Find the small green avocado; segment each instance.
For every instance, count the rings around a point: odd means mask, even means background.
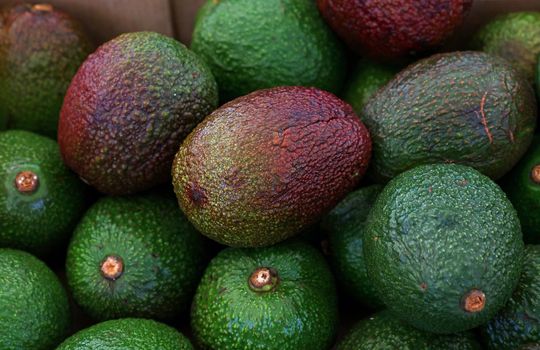
[[[76,302],[92,317],[99,320],[124,317],[139,317],[165,319],[172,318],[186,309],[190,302],[204,267],[205,251],[202,238],[182,214],[173,198],[155,195],[141,195],[130,197],[106,197],[101,199],[90,208],[76,229],[67,253],[66,270],[68,282]]]
[[[323,256],[314,248],[298,241],[290,241],[270,247],[260,248],[228,248],[222,251],[211,261],[197,290],[192,306],[191,319],[192,327],[197,342],[203,349],[236,350],[307,350],[328,349],[331,345],[338,326],[337,301],[333,278]]]

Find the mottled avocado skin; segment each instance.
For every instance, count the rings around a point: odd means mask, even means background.
[[[208,0],[198,13],[191,48],[208,62],[217,80],[222,100],[226,101],[260,89],[281,86],[299,85],[316,87],[336,93],[341,89],[346,73],[346,56],[343,46],[327,26],[319,14],[313,0]]]
[[[385,305],[399,318],[417,328],[436,333],[452,333],[471,329],[487,322],[504,306],[518,282],[522,267],[524,246],[517,214],[501,189],[488,178],[472,168],[460,165],[439,164],[420,166],[398,176],[387,185],[377,199],[368,217],[364,239],[364,255],[368,272]]]
[[[181,350],[193,350],[193,347],[188,339],[178,331],[171,327],[155,321],[147,319],[125,318],[113,320],[103,322],[82,330],[65,340],[56,350],[123,350],[130,349]]]
[[[228,350],[326,350],[331,346],[338,326],[337,301],[333,278],[323,256],[314,248],[307,244],[296,241],[263,248],[228,248],[222,251],[211,261],[198,288],[192,305],[191,322],[197,344],[203,349]],[[248,280],[253,272],[260,267],[272,268],[277,274],[278,282],[272,290],[264,292],[251,290]]]
[[[372,136],[373,142],[373,161],[370,174],[378,181],[384,182],[417,165],[435,163],[457,163],[471,166],[494,179],[498,179],[513,167],[530,145],[536,123],[537,111],[534,93],[527,81],[504,60],[481,52],[454,52],[437,55],[421,60],[405,69],[371,98],[361,114]]]
[[[32,350],[50,350],[59,344],[66,336],[70,323],[70,314],[67,294],[56,276],[44,263],[28,253],[22,251],[7,249],[0,249],[0,349]]]
[[[313,88],[295,87],[279,87],[255,92],[225,104],[206,118],[186,139],[178,151],[172,168],[174,188],[182,210],[199,231],[218,242],[233,246],[266,246],[282,241],[312,224],[356,186],[367,168],[371,151],[371,141],[367,130],[349,105],[327,92]]]
[[[90,184],[102,192],[117,195],[139,192],[170,180],[170,169],[175,153],[185,136],[208,114],[217,106],[218,98],[216,82],[206,64],[198,57],[177,41],[157,33],[147,32],[126,33],[104,44],[85,61],[75,76],[67,92],[61,112],[58,137],[62,154],[66,164]]]
[[[59,114],[66,91],[78,68],[91,51],[93,47],[79,23],[68,15],[47,5],[38,5],[21,4],[0,10],[0,130],[4,128],[27,130],[56,138]]]

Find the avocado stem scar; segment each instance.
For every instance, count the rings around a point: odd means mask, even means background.
[[[123,273],[124,266],[122,258],[118,256],[114,255],[108,255],[102,262],[100,268],[102,276],[109,280],[113,281],[119,278]]]
[[[534,166],[531,171],[531,175],[530,175],[533,182],[537,183],[535,184],[540,184],[540,164],[538,164]]]
[[[486,300],[486,296],[481,290],[473,289],[463,297],[462,303],[462,307],[465,311],[470,313],[474,313],[482,311],[485,305]]]
[[[38,175],[31,171],[21,171],[16,175],[14,183],[17,191],[23,194],[32,194],[38,189],[39,185],[39,180]]]
[[[267,292],[273,290],[276,286],[278,284],[279,280],[277,273],[274,269],[263,267],[259,267],[253,272],[249,278],[248,283],[251,289],[257,292]]]

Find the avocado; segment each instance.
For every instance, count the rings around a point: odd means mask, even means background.
[[[540,12],[515,12],[501,15],[489,22],[474,35],[471,44],[472,48],[479,50],[504,58],[509,62],[519,71],[524,74],[530,83],[534,83],[535,77],[537,60],[540,53]]]
[[[162,323],[147,319],[127,318],[102,322],[82,330],[65,340],[56,350],[134,350],[138,349],[145,350],[193,350],[193,347],[188,339],[175,329]]]
[[[45,255],[66,243],[74,228],[85,209],[85,197],[86,189],[83,183],[63,164],[57,143],[49,138],[26,131],[16,130],[0,131],[0,247],[9,247],[26,250],[39,255]]]
[[[365,222],[372,206],[382,189],[381,185],[373,185],[355,191],[347,195],[338,205],[322,218],[321,225],[322,230],[327,233],[330,263],[342,292],[352,297],[358,301],[374,308],[380,308],[383,304],[369,277],[368,277],[363,254],[363,238],[365,230]]]
[[[376,59],[394,60],[404,56],[437,47],[461,24],[472,4],[472,0],[447,0],[429,1],[407,0],[380,0],[362,1],[340,0],[317,0],[318,7],[322,15],[335,32],[355,51]]]
[[[343,46],[323,21],[313,0],[207,0],[205,5],[199,10],[194,29],[191,48],[208,62],[216,78],[220,91],[221,100],[227,101],[259,89],[293,85],[316,87],[336,93],[342,88],[346,72],[346,54]]]
[[[32,255],[23,251],[1,248],[0,253],[0,348],[8,350],[14,349],[21,350],[49,350],[57,345],[64,339],[70,324],[70,313],[67,295],[55,274],[41,261]]]
[[[387,185],[378,197],[368,216],[364,237],[364,256],[368,273],[383,302],[395,316],[417,328],[436,333],[453,333],[471,329],[487,322],[505,305],[517,284],[522,269],[524,244],[516,212],[500,187],[488,178],[472,168],[453,164],[436,164],[417,167],[398,176]]]
[[[177,153],[172,170],[174,187],[180,206],[188,218],[200,232],[221,243],[232,246],[250,247],[271,245],[294,235],[318,220],[321,215],[332,208],[351,190],[356,186],[367,168],[371,152],[371,140],[367,130],[350,106],[330,93],[315,88],[295,87],[279,87],[254,92],[229,102],[210,114],[184,141]]]
[[[97,201],[87,212],[77,227],[68,250],[66,264],[67,280],[75,300],[88,315],[98,320],[126,317],[134,317],[168,319],[176,316],[187,308],[203,271],[205,252],[202,238],[182,214],[173,198],[160,195],[148,194],[128,197],[105,197]]]
[[[93,46],[77,20],[47,4],[18,4],[0,9],[0,130],[6,127],[12,129],[23,129],[56,138],[58,119],[64,96],[72,78],[81,64],[92,50]]]
[[[104,193],[118,195],[133,194],[166,182],[170,179],[170,169],[175,153],[184,137],[209,113],[217,106],[218,100],[217,86],[210,70],[202,60],[176,40],[157,33],[147,32],[125,33],[99,47],[81,66],[68,89],[60,115],[58,138],[61,151],[66,164],[77,173],[88,183]]]
[[[530,144],[536,124],[537,109],[533,91],[527,81],[504,60],[481,52],[454,52],[435,55],[419,61],[402,71],[370,99],[363,111],[362,117],[373,138],[373,161],[370,174],[377,182],[385,182],[402,172],[421,164],[440,163],[458,163],[473,167],[493,179],[498,179],[510,170],[525,152]]]
[[[482,327],[482,333],[489,349],[511,350],[516,349],[520,346],[526,344],[540,341],[540,246],[536,245],[527,245],[525,248],[523,271],[519,283],[512,296],[505,306],[486,326]]]
[[[412,350],[481,350],[480,346],[471,333],[467,332],[457,334],[443,335],[434,334],[416,329],[394,318],[392,314],[386,310],[375,314],[371,317],[363,320],[357,323],[336,346],[336,350],[372,350],[389,349]]]
[[[191,316],[191,324],[197,344],[203,349],[236,350],[307,350],[328,349],[331,345],[338,326],[337,299],[333,278],[324,258],[314,247],[299,241],[289,241],[274,246],[261,248],[225,248],[210,262],[199,285],[192,305]]]

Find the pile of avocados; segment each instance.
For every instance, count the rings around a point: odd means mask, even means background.
[[[0,8],[0,350],[387,350],[540,349],[540,137],[536,132],[540,91],[540,12],[517,12],[484,19],[485,24],[453,50],[446,44],[469,14],[474,0],[207,0],[197,14],[190,47],[162,34],[147,31],[124,33],[104,43],[95,43],[77,19],[50,4],[19,4]]]

